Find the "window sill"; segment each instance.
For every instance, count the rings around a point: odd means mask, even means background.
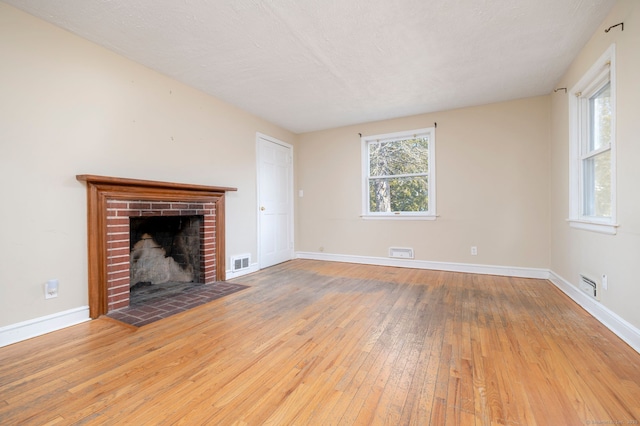
[[[425,215],[391,214],[382,214],[380,215],[361,215],[361,218],[365,220],[400,220],[429,221],[433,221],[437,219],[438,215]]]
[[[601,233],[611,235],[616,235],[617,231],[618,224],[608,224],[576,219],[567,219],[570,226],[577,229],[581,229]]]

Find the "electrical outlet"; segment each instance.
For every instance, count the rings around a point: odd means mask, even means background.
[[[59,282],[57,279],[53,279],[47,281],[44,286],[45,290],[45,299],[48,299],[58,297],[58,292]]]
[[[475,246],[471,246],[471,255],[477,256],[476,255],[478,254],[477,249],[477,247]]]

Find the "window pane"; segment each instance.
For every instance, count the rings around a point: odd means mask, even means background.
[[[611,97],[610,82],[593,96],[589,99],[590,119],[591,117],[589,143],[588,148],[588,152],[600,149],[609,145],[611,141],[611,117],[612,113],[611,106]]]
[[[370,176],[388,176],[421,173],[428,173],[428,152],[429,136],[425,137],[385,142],[373,142],[369,144],[369,170]]]
[[[608,150],[583,161],[583,179],[584,189],[583,212],[584,216],[605,217],[611,217],[611,151]]]
[[[428,180],[426,176],[418,177],[392,178],[373,178],[369,180],[370,212],[423,212],[428,211]]]

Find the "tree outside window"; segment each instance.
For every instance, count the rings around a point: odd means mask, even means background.
[[[366,192],[363,203],[365,216],[395,216],[418,215],[423,216],[434,215],[435,209],[435,191],[433,167],[434,157],[434,129],[422,129],[394,134],[363,137],[363,148],[365,184]]]

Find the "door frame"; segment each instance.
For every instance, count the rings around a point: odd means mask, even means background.
[[[261,139],[267,142],[282,146],[289,149],[291,161],[289,171],[287,191],[290,195],[288,208],[289,212],[289,218],[288,229],[290,237],[289,245],[290,257],[289,261],[294,258],[294,243],[295,239],[294,232],[294,165],[294,146],[278,139],[256,131],[256,198],[257,228],[257,261],[259,270],[265,268],[262,264],[262,237],[261,226],[262,216],[260,212],[261,196],[261,187],[260,176],[261,158],[260,145]]]

